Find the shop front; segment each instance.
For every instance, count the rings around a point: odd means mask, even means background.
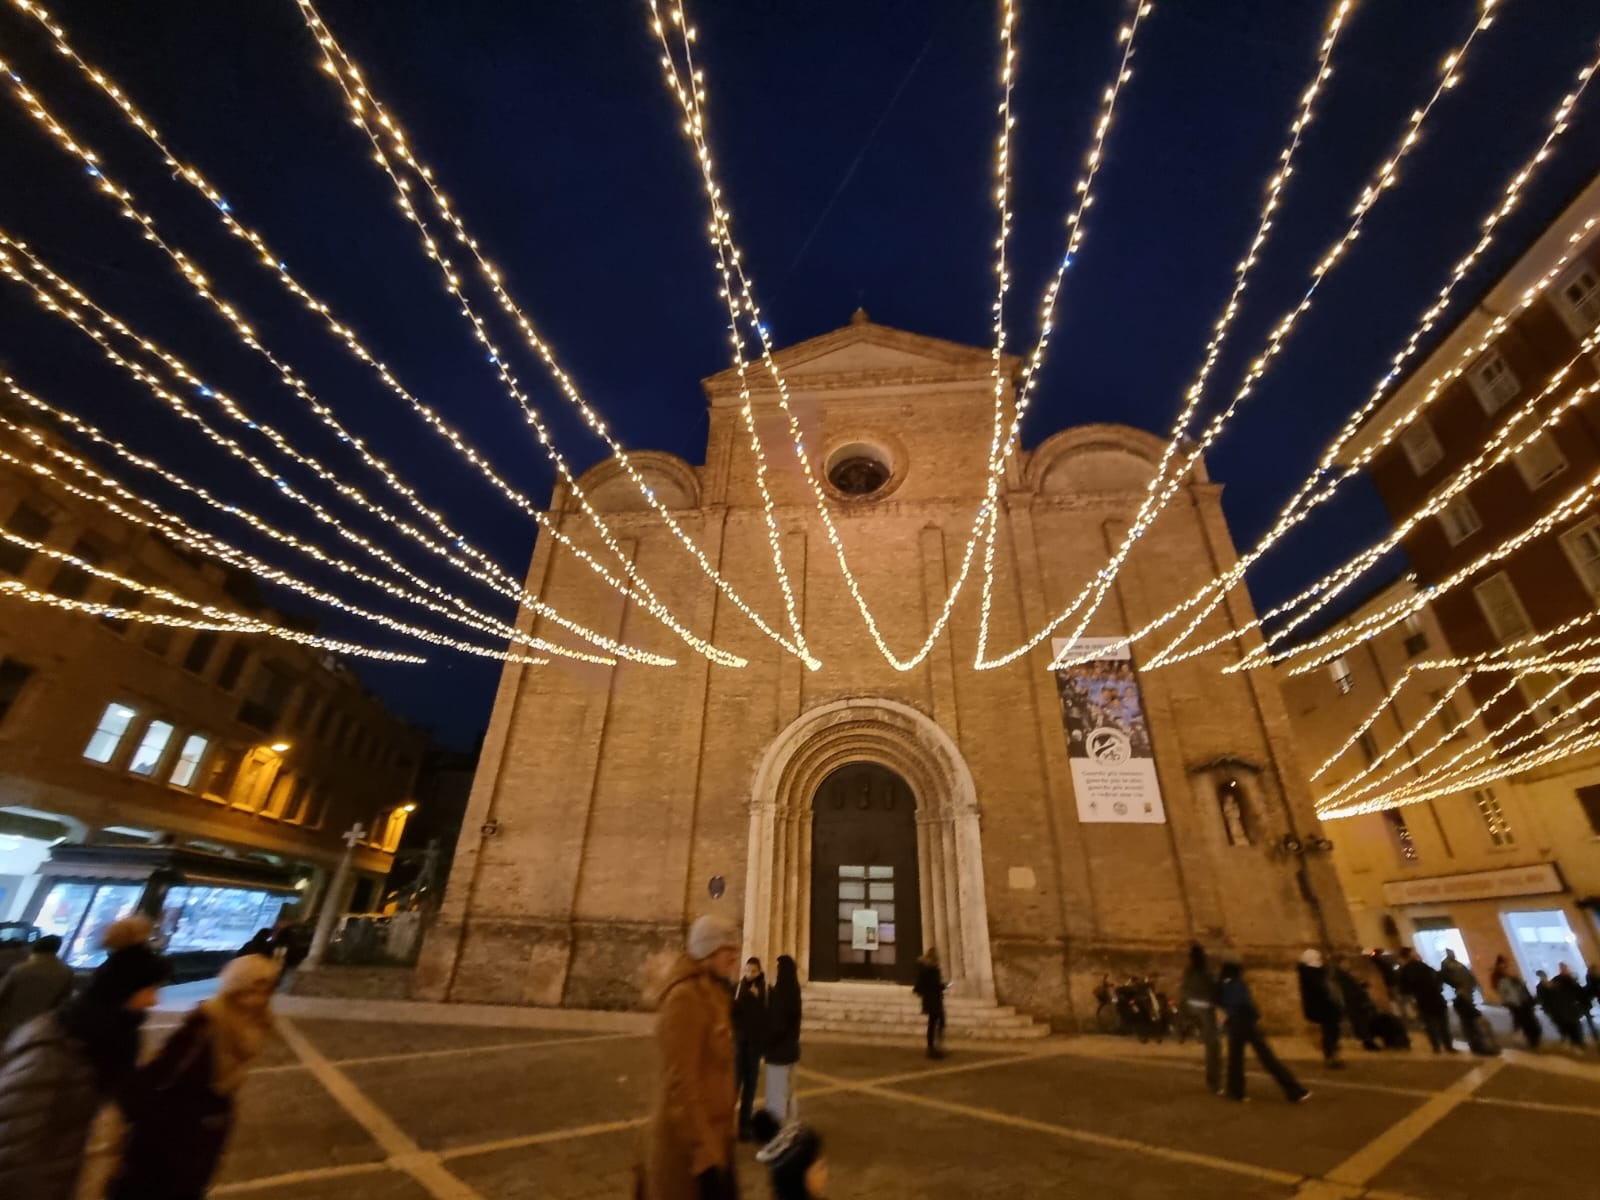
[[[92,968],[103,956],[100,940],[108,924],[135,913],[146,915],[156,927],[156,941],[171,958],[178,978],[196,978],[208,974],[260,930],[272,927],[301,896],[290,869],[187,848],[155,846],[61,845],[54,847],[39,871],[41,877],[25,919],[63,941],[62,959],[77,970]]]
[[[1553,976],[1563,962],[1582,978],[1588,962],[1599,960],[1595,938],[1555,864],[1543,864],[1384,883],[1383,900],[1397,920],[1402,939],[1412,945],[1423,960],[1437,967],[1447,949],[1469,965],[1485,988],[1496,957],[1506,953],[1530,984],[1541,970]]]

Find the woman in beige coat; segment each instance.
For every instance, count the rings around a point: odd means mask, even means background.
[[[734,1051],[729,984],[738,969],[738,931],[726,920],[704,915],[690,929],[686,953],[675,962],[666,979],[658,1004],[657,1037],[661,1063],[659,1095],[650,1127],[648,1160],[644,1192],[646,1200],[727,1200],[739,1196],[733,1162],[737,1131]]]

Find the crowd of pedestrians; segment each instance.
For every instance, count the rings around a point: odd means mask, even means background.
[[[169,962],[151,946],[152,924],[140,916],[112,922],[100,935],[106,955],[79,990],[73,972],[59,960],[60,939],[40,937],[29,956],[0,981],[0,1197],[34,1200],[73,1200],[79,1194],[91,1132],[105,1109],[121,1120],[122,1132],[104,1195],[110,1200],[200,1200],[215,1172],[232,1127],[236,1094],[271,1027],[270,1000],[280,972],[277,960],[252,953],[236,958],[223,969],[215,996],[201,1003],[149,1061],[141,1062],[142,1026],[171,972]]]

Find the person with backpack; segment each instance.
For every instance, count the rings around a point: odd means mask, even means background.
[[[1449,1025],[1448,1011],[1439,974],[1416,955],[1410,946],[1399,949],[1399,984],[1414,1003],[1434,1053],[1456,1053]]]

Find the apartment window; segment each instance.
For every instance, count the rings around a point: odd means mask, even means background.
[[[1398,855],[1405,862],[1418,862],[1420,857],[1410,830],[1403,814],[1397,807],[1383,810],[1383,817],[1388,827]]]
[[[165,657],[170,651],[174,642],[174,628],[166,625],[152,624],[145,635],[143,642],[145,649],[159,657]]]
[[[1475,507],[1466,493],[1462,492],[1451,499],[1435,516],[1452,547],[1482,529],[1482,521]]]
[[[66,599],[81,600],[88,590],[94,578],[87,570],[73,563],[61,562],[48,589],[58,596]],[[77,540],[69,552],[72,556],[92,566],[101,566],[105,556],[99,545],[86,538]]]
[[[1513,456],[1518,470],[1529,489],[1534,491],[1561,473],[1567,466],[1567,459],[1554,438],[1549,433],[1541,433],[1525,447]]]
[[[141,607],[142,593],[124,585],[118,585],[114,589],[107,603],[112,607],[124,610],[135,611]],[[117,633],[122,633],[126,631],[130,623],[128,619],[104,616],[102,622]]]
[[[174,732],[174,725],[163,721],[152,721],[147,727],[128,768],[131,773],[146,776],[155,774]]]
[[[113,702],[107,705],[83,753],[83,757],[99,763],[109,763],[115,755],[135,715],[135,710],[127,705]]]
[[[53,524],[47,515],[26,503],[19,503],[5,522],[5,527],[9,532],[33,542],[41,543],[48,537]],[[12,575],[20,575],[34,558],[35,552],[16,543],[0,539],[0,570]]]
[[[1474,789],[1473,797],[1483,819],[1491,842],[1496,846],[1509,846],[1515,843],[1514,837],[1499,801],[1492,788]]]
[[[236,641],[231,647],[217,678],[217,685],[222,689],[231,691],[237,684],[248,657],[249,652],[244,643]]]
[[[327,806],[327,796],[324,790],[308,785],[306,797],[302,810],[300,823],[309,829],[320,829],[324,822]]]
[[[1441,732],[1445,740],[1457,740],[1466,735],[1466,729],[1461,725],[1462,719],[1454,696],[1447,696],[1443,691],[1435,690],[1429,693],[1430,706],[1438,706],[1438,718],[1441,728]]]
[[[1516,396],[1520,389],[1520,384],[1503,356],[1497,350],[1490,350],[1471,367],[1467,374],[1468,382],[1486,414],[1493,414]]]
[[[1594,598],[1600,599],[1600,517],[1592,517],[1562,535],[1561,542],[1564,551],[1581,581]]]
[[[1345,658],[1339,657],[1329,664],[1329,672],[1340,694],[1348,694],[1354,686],[1351,670]]]
[[[8,657],[0,660],[0,724],[3,724],[33,673],[33,667]]]
[[[1568,276],[1557,290],[1560,310],[1569,327],[1580,336],[1586,335],[1600,323],[1600,277],[1593,268],[1583,267]]]
[[[1408,657],[1417,657],[1429,649],[1429,642],[1422,617],[1417,613],[1412,613],[1406,617],[1404,624],[1405,636],[1403,645]]]
[[[1358,738],[1358,744],[1366,766],[1371,767],[1376,761],[1379,754],[1377,743],[1370,730],[1363,730]]]
[[[293,688],[293,681],[284,669],[274,664],[262,663],[254,674],[246,699],[239,711],[239,720],[260,730],[269,732],[275,728],[286,706]]]
[[[1474,587],[1474,595],[1494,637],[1502,644],[1533,633],[1533,626],[1507,574],[1503,570]]]
[[[183,661],[184,670],[196,674],[203,674],[211,658],[218,641],[217,633],[208,631],[197,632],[191,643]]]
[[[1561,720],[1571,707],[1571,702],[1565,691],[1567,677],[1559,672],[1535,672],[1522,676],[1518,681],[1518,688],[1525,707],[1532,715],[1534,724],[1541,727],[1552,725]]]
[[[1576,789],[1576,796],[1586,816],[1592,831],[1596,836],[1600,836],[1600,786],[1593,785]]]
[[[183,742],[176,762],[169,777],[169,782],[178,787],[186,788],[190,787],[196,776],[209,744],[209,738],[199,734],[191,734]]]
[[[226,804],[242,759],[242,752],[234,746],[220,745],[210,756],[204,772],[204,782],[200,791]]]
[[[1421,476],[1439,462],[1443,455],[1443,450],[1432,429],[1424,417],[1418,416],[1401,432],[1399,440],[1414,472]]]

